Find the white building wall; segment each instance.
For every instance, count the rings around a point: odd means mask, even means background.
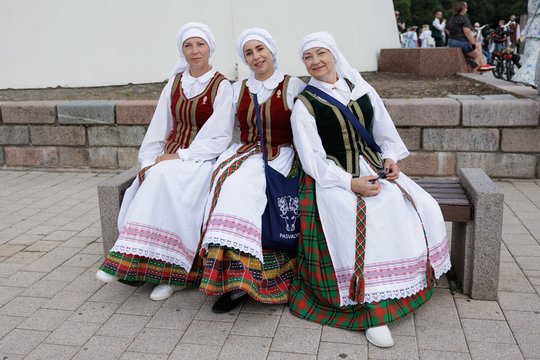
[[[166,80],[177,59],[176,34],[181,25],[189,21],[199,21],[207,24],[214,32],[218,46],[210,62],[231,79],[245,76],[249,71],[235,54],[235,39],[244,28],[256,26],[268,29],[278,43],[280,68],[284,71],[296,75],[306,74],[297,54],[298,41],[309,32],[324,30],[330,32],[352,64],[362,71],[376,71],[378,53],[381,48],[398,47],[398,38],[391,0],[370,1],[366,0],[338,0],[333,2],[320,0],[277,0],[262,3],[245,0],[160,0],[156,1],[140,0],[0,0],[0,89],[13,88],[75,87],[157,82]]]

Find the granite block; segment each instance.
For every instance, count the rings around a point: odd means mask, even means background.
[[[57,166],[59,161],[56,147],[5,147],[4,150],[6,166],[28,166],[49,167],[53,167]]]
[[[90,156],[89,149],[85,148],[78,148],[62,147],[58,148],[59,161],[59,165],[65,167],[85,167],[89,166],[90,160]]]
[[[398,163],[403,172],[410,176],[455,176],[456,172],[456,154],[449,152],[411,152],[409,156]]]
[[[536,155],[504,153],[470,153],[457,153],[457,168],[480,168],[485,171],[487,175],[494,177],[531,178],[534,178],[537,165],[537,159]]]
[[[29,143],[29,134],[27,126],[5,126],[1,125],[0,128],[0,145],[21,145]]]
[[[441,48],[405,48],[381,49],[379,60],[379,71],[384,72],[410,73],[425,76],[442,76],[453,75],[457,73],[468,72],[469,68],[466,63],[464,56],[461,50],[457,48],[439,47]]]
[[[2,147],[0,147],[0,165],[4,165],[5,163],[4,148]]]
[[[456,126],[460,124],[461,107],[460,103],[454,99],[446,98],[424,98],[422,99],[385,99],[384,103],[392,119],[396,126],[442,127],[447,126]]]
[[[435,129],[429,128],[423,130],[422,141],[422,146],[424,150],[443,151],[497,151],[499,147],[499,129],[447,129],[441,128]]]
[[[89,163],[90,167],[95,168],[109,168],[116,169],[118,166],[118,162],[117,149],[108,147],[100,147],[96,148],[89,148],[89,159],[90,157]]]
[[[406,146],[409,151],[415,151],[420,149],[421,143],[421,128],[397,128],[399,134]]]
[[[137,148],[119,148],[117,149],[118,155],[118,165],[120,169],[128,169],[134,166],[138,166],[138,157],[139,149]]]
[[[462,104],[462,126],[483,127],[499,127],[522,126],[538,126],[540,115],[540,104],[532,99],[504,99],[500,100],[459,100]]]
[[[157,101],[153,100],[137,100],[133,101],[128,101],[118,102],[116,105],[116,124],[142,125],[148,125],[152,118],[157,105]]]
[[[58,122],[61,124],[67,124],[71,125],[78,124],[86,125],[95,124],[114,124],[115,118],[115,102],[111,101],[75,101],[61,102],[57,104]]]
[[[73,146],[86,144],[86,136],[84,127],[80,126],[30,126],[30,137],[32,145],[69,145]]]
[[[56,101],[17,101],[15,102],[4,102],[0,105],[1,117],[3,123],[26,124],[51,124],[55,123],[57,118],[56,109]]]
[[[88,140],[90,146],[140,146],[144,137],[146,131],[144,127],[138,126],[107,127],[104,126],[97,126],[88,128]]]
[[[534,153],[532,152],[540,153],[540,128],[533,128],[527,129],[523,128],[521,129],[503,129],[502,132],[501,146],[501,150],[505,152],[517,152]]]

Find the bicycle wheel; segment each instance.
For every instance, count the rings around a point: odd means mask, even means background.
[[[515,73],[514,64],[511,60],[505,60],[505,67],[504,65],[505,70],[504,74],[506,78],[507,81],[511,81],[511,80]]]
[[[493,57],[491,63],[494,67],[494,68],[492,71],[493,74],[495,78],[501,78],[501,68],[500,70],[501,63],[500,59],[496,57]]]

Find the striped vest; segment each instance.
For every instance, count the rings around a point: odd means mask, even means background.
[[[178,149],[183,149],[189,147],[199,130],[213,113],[213,104],[220,82],[227,79],[217,71],[204,91],[200,94],[188,100],[182,90],[181,83],[182,73],[177,74],[172,87],[171,96],[171,110],[174,121],[174,125],[168,137],[164,151],[165,154],[172,154],[176,153]]]
[[[304,104],[311,115],[315,118],[317,129],[328,159],[332,160],[341,168],[354,176],[360,176],[358,157],[359,153],[364,157],[367,162],[377,169],[383,169],[383,162],[379,154],[373,151],[357,133],[349,121],[337,107],[320,99],[310,92],[305,90],[296,97]],[[373,122],[373,107],[367,94],[356,100],[351,100],[347,106],[360,121],[370,134],[372,134]],[[347,81],[350,87],[352,87],[351,83]]]
[[[259,104],[262,123],[262,129],[269,161],[278,156],[280,146],[288,145],[292,145],[292,131],[290,122],[291,110],[288,106],[287,101],[287,89],[290,76],[285,75],[284,79],[276,88],[268,99],[264,102]],[[241,87],[237,109],[237,115],[240,128],[240,139],[243,145],[238,151],[243,152],[252,148],[260,142],[256,119],[256,114],[252,97],[246,85],[246,80],[244,80]]]

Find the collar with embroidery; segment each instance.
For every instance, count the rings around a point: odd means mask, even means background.
[[[277,70],[276,69],[271,77],[263,81],[256,80],[253,73],[251,73],[246,83],[246,85],[249,89],[251,93],[259,94],[263,89],[274,90],[284,78],[285,74]]]

